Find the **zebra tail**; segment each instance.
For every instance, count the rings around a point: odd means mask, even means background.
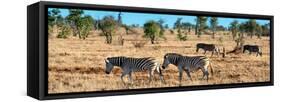
[[[210,69],[212,77],[214,72],[213,71],[213,70],[211,62],[210,64]]]
[[[156,69],[159,74],[162,75],[162,71],[159,63],[156,63]]]

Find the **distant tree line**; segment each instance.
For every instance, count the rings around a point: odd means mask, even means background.
[[[211,38],[216,39],[216,31],[230,31],[232,35],[233,40],[237,43],[237,46],[241,46],[243,44],[243,40],[244,36],[250,36],[251,38],[256,35],[259,39],[262,36],[269,36],[269,24],[260,25],[255,19],[251,19],[245,22],[240,23],[236,20],[230,23],[229,27],[225,27],[221,25],[219,25],[217,17],[196,16],[195,20],[195,24],[188,22],[184,22],[182,18],[178,18],[174,23],[173,27],[169,27],[169,25],[164,23],[166,22],[162,19],[157,20],[159,21],[154,20],[150,20],[146,22],[141,26],[138,24],[127,25],[122,23],[122,14],[123,13],[119,12],[116,20],[113,16],[105,16],[101,19],[97,18],[93,18],[93,17],[89,15],[85,15],[83,10],[79,9],[68,9],[69,13],[66,17],[62,17],[59,9],[54,8],[48,11],[48,28],[49,34],[54,32],[54,31],[58,33],[56,37],[59,38],[67,38],[71,35],[80,39],[86,39],[92,30],[97,30],[101,31],[101,36],[105,36],[106,43],[111,44],[112,42],[112,38],[116,32],[117,28],[124,28],[127,34],[135,31],[131,28],[142,28],[144,32],[143,37],[149,39],[152,44],[155,44],[155,42],[158,38],[167,39],[164,37],[165,31],[169,29],[171,33],[177,32],[176,36],[178,40],[183,41],[188,40],[188,34],[191,34],[191,31],[194,31],[198,38],[202,36],[200,35],[206,34],[206,30],[211,32]]]

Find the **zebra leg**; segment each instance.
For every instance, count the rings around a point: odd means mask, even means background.
[[[124,85],[126,85],[126,84],[123,79],[124,76],[130,73],[130,71],[128,70],[124,70],[121,76],[121,79]]]
[[[122,81],[125,86],[126,84],[123,79],[123,78],[126,74],[127,73],[122,73],[121,78]]]
[[[220,55],[220,50],[218,48],[216,52],[217,52],[217,57],[221,56]]]
[[[188,77],[186,77],[192,81],[191,74],[190,76],[190,71],[191,70],[187,69],[183,71],[187,72],[186,73]]]
[[[212,57],[214,53],[214,52],[213,50],[211,56]]]
[[[206,77],[208,83],[209,75],[209,73],[206,65],[205,67],[201,69],[203,73],[203,75],[202,79],[204,79]]]
[[[163,77],[162,70],[160,67],[160,64],[155,65],[157,66],[151,71],[154,72],[156,70],[159,75],[159,80],[160,78],[161,82],[165,84],[167,82],[165,82]],[[152,75],[154,75],[153,72]]]
[[[177,68],[179,69],[179,86],[181,86],[182,75],[182,71],[183,71],[182,67]]]
[[[150,69],[148,73],[149,75],[149,83],[152,81],[153,73],[152,69],[151,71]]]
[[[166,84],[166,83],[163,77],[162,71],[163,70],[159,69],[159,77],[162,82],[162,83]]]
[[[133,83],[132,76],[132,72],[131,71],[128,75],[129,80],[132,85]]]

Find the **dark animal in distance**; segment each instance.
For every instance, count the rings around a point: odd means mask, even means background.
[[[219,48],[214,44],[208,44],[202,43],[198,43],[196,46],[196,52],[200,51],[199,50],[199,49],[203,49],[204,50],[204,54],[206,54],[207,51],[211,51],[212,53],[211,58],[215,52],[216,53],[218,57],[220,53],[220,52]]]
[[[245,53],[246,49],[249,53],[250,55],[252,52],[256,52],[256,56],[260,55],[261,57],[262,55],[261,47],[257,45],[244,45],[243,48],[243,53]]]

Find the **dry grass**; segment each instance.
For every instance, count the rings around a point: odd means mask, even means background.
[[[104,60],[106,57],[117,56],[146,57],[155,57],[161,64],[163,60],[163,55],[170,52],[179,53],[185,55],[203,55],[201,50],[198,54],[195,51],[195,45],[200,42],[211,43],[218,44],[225,47],[226,51],[229,51],[233,49],[235,45],[234,41],[231,40],[231,36],[225,35],[223,37],[223,42],[219,42],[219,34],[216,39],[210,39],[211,35],[205,35],[198,39],[194,34],[188,36],[188,41],[178,41],[175,34],[170,34],[167,30],[165,36],[167,39],[166,41],[162,40],[157,41],[157,44],[152,45],[149,41],[142,48],[135,48],[134,42],[136,37],[132,34],[123,36],[124,40],[124,45],[111,45],[105,44],[104,37],[99,36],[98,32],[94,32],[85,40],[79,40],[81,39],[71,37],[66,39],[49,38],[49,78],[48,93],[80,92],[95,91],[124,89],[145,88],[158,87],[174,87],[178,86],[178,71],[175,66],[171,65],[163,72],[166,84],[161,83],[157,75],[152,83],[148,84],[147,78],[147,73],[138,72],[133,74],[134,85],[124,86],[120,79],[120,77],[122,70],[116,66],[110,74],[104,73],[105,67]],[[230,54],[223,58],[215,56],[210,58],[214,68],[214,75],[211,75],[208,83],[206,80],[199,80],[202,75],[202,71],[191,73],[193,81],[187,80],[185,72],[184,74],[182,83],[184,86],[195,85],[215,84],[232,83],[261,82],[270,80],[270,68],[269,61],[270,57],[269,40],[268,36],[261,39],[253,38],[254,39],[246,38],[246,44],[257,44],[262,46],[263,53],[263,57],[256,57],[255,54],[250,55],[246,54]],[[114,39],[113,43],[117,40],[117,35]],[[210,57],[210,52],[206,55]],[[140,37],[140,40],[145,40]],[[223,32],[219,33],[222,35]]]

